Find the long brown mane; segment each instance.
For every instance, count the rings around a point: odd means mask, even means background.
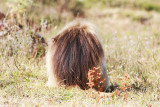
[[[54,73],[56,76],[58,81],[68,86],[73,85],[77,85],[81,87],[83,89],[87,89],[88,87],[86,83],[88,82],[88,78],[87,77],[89,69],[93,69],[92,68],[97,66],[101,66],[101,59],[102,59],[104,55],[102,47],[98,39],[96,34],[88,30],[88,26],[84,24],[83,26],[80,22],[79,22],[70,27],[66,29],[65,29],[61,32],[54,38],[53,39],[51,49],[55,48],[54,49],[55,51],[52,58],[53,63]]]

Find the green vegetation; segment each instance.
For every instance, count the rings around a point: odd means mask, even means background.
[[[109,106],[122,107],[120,106],[129,107],[158,107],[160,104],[160,32],[159,28],[160,22],[160,0],[83,0],[76,0],[38,0],[40,1],[32,0],[25,0],[21,4],[21,0],[0,0],[0,76],[0,106],[76,106]],[[47,42],[50,38],[55,36],[64,25],[77,17],[82,17],[96,25],[100,34],[100,39],[103,45],[105,53],[105,57],[108,73],[113,87],[116,87],[114,91],[107,93],[101,93],[99,94],[93,90],[82,90],[77,87],[71,87],[67,88],[63,87],[55,88],[49,88],[45,86],[47,79],[47,75],[45,65],[45,52],[47,49]],[[1,12],[5,14],[5,18],[2,17]],[[90,97],[91,91],[94,96]],[[126,88],[126,84],[131,88]]]

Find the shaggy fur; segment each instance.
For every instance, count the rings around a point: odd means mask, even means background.
[[[88,81],[88,71],[94,67],[98,67],[100,66],[102,70],[102,78],[107,80],[103,83],[104,87],[104,91],[108,86],[109,82],[108,76],[106,70],[106,65],[104,59],[104,54],[103,49],[99,40],[98,39],[98,34],[95,27],[91,24],[81,20],[77,20],[67,25],[56,37],[52,38],[49,47],[46,60],[48,73],[48,81],[47,85],[50,86],[55,87],[59,85],[63,84],[67,86],[72,86],[77,85],[82,89],[88,89],[88,85],[86,84]]]

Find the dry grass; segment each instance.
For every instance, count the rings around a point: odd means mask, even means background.
[[[17,29],[16,25],[9,25],[10,28],[12,28],[9,34],[4,37],[0,38],[0,106],[88,106],[121,107],[138,107],[136,106],[158,107],[160,104],[160,29],[160,20],[160,13],[153,11],[148,11],[136,9],[128,8],[92,8],[86,10],[86,19],[95,24],[99,30],[100,34],[100,38],[103,44],[109,77],[113,86],[118,84],[118,89],[110,93],[100,93],[100,95],[97,94],[98,98],[89,98],[90,91],[94,92],[96,97],[96,92],[93,90],[89,90],[83,91],[76,87],[70,87],[66,89],[65,87],[53,88],[49,88],[45,86],[47,80],[45,64],[45,58],[41,57],[32,57],[29,48],[31,47],[31,43],[32,39],[30,38],[32,29],[32,27],[24,26],[24,29]],[[52,23],[53,24],[50,30],[44,30],[37,32],[43,35],[46,40],[55,35],[68,21],[63,20],[60,24]],[[127,77],[129,77],[129,82],[125,81],[122,82],[121,79],[125,80],[126,71],[128,72]],[[125,88],[123,92],[121,88],[125,86],[124,83],[131,87],[129,89]],[[9,18],[6,20],[10,20]]]

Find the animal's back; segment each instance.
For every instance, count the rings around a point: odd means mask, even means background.
[[[103,56],[103,50],[101,45],[97,37],[96,33],[92,32],[92,31],[94,27],[93,25],[92,29],[90,28],[92,25],[88,25],[84,23],[82,23],[78,22],[73,24],[66,29],[65,29],[54,38],[54,43],[55,47],[56,47],[53,59],[55,63],[54,64],[55,74],[57,75],[57,79],[59,80],[63,80],[62,83],[64,83],[66,85],[78,85],[82,88],[84,89],[87,88],[86,82],[88,82],[88,77],[87,79],[88,74],[88,70],[94,68],[92,67],[100,66],[101,60],[101,59]]]

